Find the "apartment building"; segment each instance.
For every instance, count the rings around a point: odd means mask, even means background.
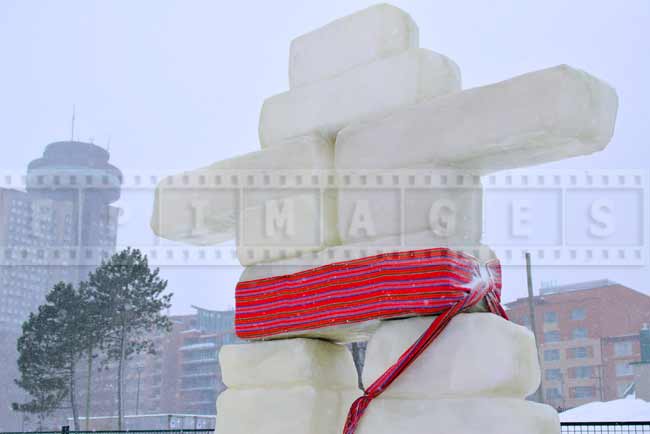
[[[606,401],[623,397],[632,389],[634,381],[633,363],[640,360],[640,349],[639,332],[645,323],[650,323],[650,297],[630,288],[608,280],[598,280],[589,282],[544,288],[533,300],[542,372],[542,388],[544,401],[559,409],[567,409],[593,401]],[[531,328],[528,299],[522,298],[506,305],[512,321]]]

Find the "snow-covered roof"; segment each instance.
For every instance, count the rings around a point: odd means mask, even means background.
[[[627,398],[605,402],[594,402],[583,405],[564,412],[559,414],[561,422],[603,422],[646,421],[650,420],[650,403],[640,399],[635,399],[632,395]]]

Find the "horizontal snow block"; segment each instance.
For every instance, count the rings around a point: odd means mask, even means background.
[[[385,398],[420,399],[431,399],[486,396],[493,397],[525,398],[536,390],[540,382],[540,370],[534,338],[529,330],[490,313],[467,313],[456,316],[439,336],[411,366],[381,395]],[[407,319],[382,322],[379,328],[369,341],[363,373],[363,383],[366,387],[379,378],[428,327],[435,317],[420,317]]]
[[[321,199],[319,189],[294,189],[279,184],[267,186],[261,182],[267,177],[273,183],[279,171],[289,179],[294,171],[307,180],[332,167],[333,147],[331,143],[316,134],[290,139],[281,147],[254,152],[216,163],[210,166],[163,179],[157,187],[151,225],[154,232],[163,238],[202,245],[219,243],[237,237],[240,243],[273,244],[276,230],[275,217],[295,222],[295,231],[308,232],[310,238],[306,240],[299,239],[299,234],[291,238],[287,244],[299,245],[314,244],[314,233],[320,230],[320,222],[324,220],[322,242],[336,236],[334,192],[328,191]],[[262,240],[257,236],[260,226],[266,231]],[[269,232],[264,220],[269,215]],[[255,183],[249,185],[249,179],[255,179]]]
[[[367,240],[358,241],[348,244],[329,247],[321,251],[305,253],[299,256],[269,261],[258,262],[245,268],[240,277],[240,281],[254,280],[295,273],[335,262],[351,260],[384,253],[412,250],[419,250],[434,247],[432,246],[447,247],[464,252],[484,262],[496,259],[494,252],[488,247],[479,243],[459,244],[448,242],[442,242],[436,234],[428,230],[419,232]]]
[[[433,400],[411,400],[385,399],[380,397],[372,402],[362,418],[356,434],[393,434],[398,433],[423,434],[560,434],[560,423],[557,413],[552,407],[523,400],[502,398],[484,398]]]
[[[217,401],[217,416],[216,431],[225,434],[341,434],[347,411],[357,393],[330,390],[308,386],[294,386],[296,387],[274,389],[261,387],[253,389],[228,389],[220,395]]]
[[[219,356],[223,382],[230,388],[281,387],[304,385],[334,389],[356,389],[358,384],[357,373],[351,354],[347,347],[314,339],[290,339],[222,346]]]
[[[289,71],[290,87],[294,88],[331,77],[358,66],[383,58],[395,55],[412,48],[418,48],[418,27],[408,14],[396,7],[386,4],[379,4],[334,21],[320,28],[300,36],[293,40],[290,48]]]
[[[460,75],[458,67],[448,58],[424,49],[412,49],[401,54],[364,65],[328,79],[297,88],[268,98],[264,103],[261,111],[259,129],[260,141],[263,148],[279,145],[287,138],[312,133],[320,133],[328,139],[333,140],[340,129],[353,122],[384,114],[429,98],[447,94],[460,89]]]
[[[467,90],[407,107],[377,119],[349,126],[341,131],[337,138],[335,149],[335,168],[340,169],[380,169],[409,167],[415,164],[478,170],[482,173],[549,162],[602,150],[609,142],[613,135],[618,103],[617,93],[609,85],[582,71],[564,65],[522,75],[499,83]]]
[[[344,244],[402,234],[411,234],[429,230],[432,246],[454,243],[467,245],[479,243],[482,235],[483,209],[483,190],[480,177],[476,176],[473,184],[454,186],[443,185],[412,187],[402,190],[399,186],[387,185],[344,187],[339,189],[337,199],[339,237]],[[412,171],[404,170],[402,175],[395,169],[397,176],[405,177]],[[373,178],[371,173],[367,178]]]

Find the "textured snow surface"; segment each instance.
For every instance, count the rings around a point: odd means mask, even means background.
[[[258,387],[263,386],[269,387],[305,385],[326,387],[330,389],[357,389],[357,372],[352,357],[347,347],[313,339],[291,339],[222,346],[219,356],[223,382],[230,388]]]
[[[400,168],[427,163],[435,167],[461,167],[484,172],[528,166],[596,152],[603,149],[612,137],[618,105],[617,93],[610,86],[582,71],[564,65],[522,75],[499,83],[467,90],[417,104],[382,117],[349,126],[339,133],[335,147],[335,166],[339,169],[367,169]]]
[[[499,398],[483,398],[436,400],[404,400],[379,398],[373,401],[361,421],[357,434],[395,434],[399,433],[418,434],[560,434],[560,427],[558,417],[554,409],[548,406],[517,399]]]
[[[217,401],[217,432],[225,434],[341,434],[348,408],[360,393],[329,390],[310,386],[296,386],[277,389],[260,387],[255,389],[228,389],[220,395]]]
[[[560,420],[563,422],[605,422],[628,421],[640,421],[645,422],[650,421],[650,403],[640,399],[636,399],[629,397],[628,398],[604,402],[592,402],[560,413]]]
[[[467,244],[459,244],[439,239],[429,231],[422,231],[407,234],[360,241],[343,245],[329,247],[319,252],[313,252],[296,257],[263,262],[259,262],[251,266],[247,266],[240,277],[240,281],[253,280],[293,273],[332,263],[356,259],[386,253],[411,250],[425,249],[434,247],[447,247],[464,252],[484,262],[497,258],[493,251],[487,246],[475,243]]]
[[[386,398],[426,399],[487,396],[499,397],[524,398],[535,391],[540,381],[540,370],[533,335],[529,330],[490,313],[469,313],[456,316],[439,336],[425,351],[381,396]],[[432,322],[435,317],[420,317],[408,319],[384,321],[368,343],[362,383],[367,387],[395,362],[408,347],[413,344]]]
[[[259,180],[280,170],[306,171],[309,175],[333,168],[333,144],[318,135],[306,135],[288,140],[281,146],[251,153],[215,163],[207,167],[183,173],[163,179],[157,187],[151,225],[157,235],[168,239],[202,245],[219,243],[237,237],[239,260],[246,265],[265,259],[271,261],[279,248],[292,248],[296,251],[318,250],[329,244],[333,244],[337,238],[335,192],[325,189],[322,199],[318,190],[256,187],[247,188],[240,197],[240,183],[246,182],[249,176]],[[269,212],[276,212],[277,220],[266,218]],[[278,225],[266,226],[276,221]],[[241,224],[239,235],[236,228]]]
[[[385,186],[381,188],[341,188],[338,193],[338,217],[339,237],[345,243],[390,236],[404,233],[408,234],[429,231],[431,238],[431,246],[445,245],[451,242],[463,244],[477,244],[480,240],[482,232],[483,189],[478,176],[476,185],[451,188],[442,186],[406,189],[403,196],[399,190]],[[404,170],[404,176],[412,171]],[[390,172],[400,175],[398,170]]]
[[[322,250],[328,245],[337,243],[335,200],[335,194],[324,194],[321,200],[319,193],[304,190],[296,190],[293,195],[277,200],[268,201],[263,205],[249,207],[245,206],[243,212],[244,229],[237,241],[237,252],[240,263],[245,266],[264,261],[271,261],[279,258],[296,256],[303,253]]]
[[[262,147],[279,146],[286,138],[316,132],[321,133],[330,140],[334,139],[339,130],[353,122],[388,113],[402,107],[433,97],[447,94],[460,89],[460,73],[458,67],[449,58],[425,49],[412,49],[401,54],[364,65],[331,78],[285,92],[268,98],[264,103],[260,114],[259,134]]]
[[[298,37],[291,42],[289,68],[290,87],[293,88],[331,77],[354,67],[397,54],[411,48],[418,48],[418,28],[409,15],[397,8],[387,4],[379,4],[334,21],[320,28]]]

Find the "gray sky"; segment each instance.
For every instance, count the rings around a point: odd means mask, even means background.
[[[51,142],[69,138],[71,107],[77,105],[76,138],[105,145],[109,139],[113,163],[125,171],[167,170],[178,171],[202,166],[214,161],[259,149],[257,127],[260,106],[265,97],[288,89],[288,48],[292,38],[328,22],[374,3],[367,1],[288,2],[217,1],[48,1],[0,0],[0,147],[0,170],[21,170]],[[420,46],[451,56],[462,68],[464,87],[471,87],[505,79],[521,73],[563,63],[582,68],[613,85],[619,93],[620,105],[616,134],[608,149],[600,154],[553,164],[548,168],[650,169],[648,106],[650,99],[650,1],[521,1],[480,2],[392,1],[411,14],[420,27]],[[176,295],[174,312],[187,312],[191,303],[219,309],[233,304],[233,287],[241,269],[184,268],[162,269]],[[585,267],[568,269],[536,268],[535,282],[553,280],[562,283],[608,277],[648,293],[648,267],[612,268]],[[119,242],[138,244],[154,242],[148,224],[152,200],[151,191],[133,191],[122,194],[126,216]],[[524,293],[524,275],[518,267],[506,270],[505,299],[511,299]],[[647,214],[640,224],[647,232]]]

